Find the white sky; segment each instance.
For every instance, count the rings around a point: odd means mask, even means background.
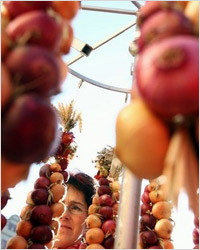
[[[58,102],[69,103],[73,98],[75,101],[75,108],[78,112],[82,112],[83,122],[83,131],[81,134],[75,129],[76,142],[78,143],[77,158],[70,162],[69,170],[78,169],[92,176],[97,172],[92,161],[96,158],[97,152],[101,150],[107,145],[115,146],[115,123],[116,117],[119,111],[125,104],[125,94],[113,92],[84,83],[80,89],[78,89],[79,78],[78,79],[69,74],[63,85],[62,92],[51,100],[56,107]],[[88,77],[100,82],[123,88],[130,88],[132,83],[132,78],[130,74],[131,63],[135,60],[130,54],[127,47],[134,38],[134,32],[135,28],[132,28],[108,43],[97,50],[92,52],[89,57],[81,59],[69,67]],[[75,37],[86,42],[92,46],[114,33],[134,20],[135,16],[127,15],[114,14],[99,12],[94,12],[82,10],[78,14],[72,23],[74,30]],[[192,233],[194,226],[192,213],[187,210],[188,204],[186,195],[183,193],[180,198],[178,214],[175,210],[172,217],[175,220],[176,224],[172,237],[176,249],[186,249],[193,248]],[[6,207],[3,211],[3,214],[8,217],[14,214],[20,214],[21,209],[25,204],[27,193],[33,189],[33,184],[39,175],[39,165],[32,165],[27,181],[20,182],[14,189],[10,189],[11,195],[13,199],[9,201]],[[82,5],[99,6],[109,6],[113,8],[136,10],[136,8],[131,2],[125,1],[83,1]],[[65,57],[65,61],[78,54],[72,49],[70,55]],[[145,181],[142,186],[146,185]]]

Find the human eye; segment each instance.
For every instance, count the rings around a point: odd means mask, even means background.
[[[74,211],[82,212],[82,209],[77,205],[71,205],[70,208],[73,212]]]

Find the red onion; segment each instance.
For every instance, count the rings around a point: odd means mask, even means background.
[[[99,199],[100,206],[112,206],[114,202],[111,196],[107,194],[104,194],[100,196]]]
[[[100,196],[104,194],[106,194],[110,195],[111,194],[111,190],[109,186],[105,185],[100,185],[98,189],[98,195]]]
[[[150,17],[144,24],[141,28],[141,34],[137,41],[139,52],[141,52],[144,47],[148,45],[161,40],[161,39],[177,35],[189,35],[193,33],[193,26],[191,22],[190,22],[188,18],[186,18],[184,14],[178,11],[174,11],[171,10],[167,11],[160,11]]]
[[[144,6],[142,6],[140,10],[139,10],[137,22],[137,23],[140,27],[150,16],[154,14],[158,11],[162,10],[177,9],[177,8],[180,9],[180,5],[176,2],[178,1],[147,1]]]
[[[39,189],[40,188],[47,189],[50,185],[51,183],[48,178],[44,177],[40,177],[37,179],[36,180],[34,184],[34,189]]]
[[[38,226],[33,228],[31,232],[31,237],[30,237],[33,242],[35,242],[45,244],[51,241],[53,237],[53,235],[50,227],[45,225],[41,225],[43,226]]]
[[[114,234],[116,229],[116,222],[113,220],[106,220],[102,225],[102,230],[104,231],[105,235],[108,234]]]
[[[1,229],[2,231],[5,226],[7,222],[7,220],[5,216],[1,214]]]
[[[149,197],[149,192],[144,192],[141,197],[141,201],[145,204],[147,204],[151,203],[151,201]]]
[[[30,220],[33,225],[49,225],[51,223],[53,214],[52,215],[52,211],[50,207],[46,205],[38,205],[40,206],[35,206],[32,211]]]
[[[179,114],[188,115],[193,114],[198,112],[199,104],[199,41],[197,38],[190,36],[176,36],[171,38],[165,39],[158,43],[152,45],[142,52],[137,62],[135,72],[136,83],[139,91],[144,100],[151,109],[162,116],[169,117]]]
[[[102,178],[99,179],[99,185],[105,185],[109,186],[109,182],[107,178],[102,177]]]
[[[40,9],[43,10],[47,9],[51,4],[51,1],[5,1],[4,3],[8,12],[11,17],[11,18],[15,18],[15,17],[27,12],[28,12]]]
[[[26,43],[29,44],[33,44],[38,45],[50,50],[57,51],[61,38],[62,32],[61,34],[62,29],[61,22],[60,23],[54,18],[45,13],[44,11],[36,10],[37,11],[33,11],[26,13],[20,15],[11,21],[6,28],[6,31],[9,37],[12,41],[17,43],[23,39],[28,32],[28,36],[29,35],[28,39],[26,39]]]

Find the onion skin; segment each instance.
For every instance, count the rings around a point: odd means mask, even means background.
[[[29,249],[46,249],[44,245],[39,243],[35,243],[31,244],[28,248]]]
[[[108,237],[104,239],[103,243],[102,243],[106,250],[107,249],[114,249],[114,242],[115,240],[113,236],[111,235],[109,236]]]
[[[141,28],[141,34],[137,41],[138,48],[140,53],[147,45],[148,45],[161,40],[165,38],[177,35],[192,35],[193,33],[193,28],[192,23],[188,20],[190,19],[186,18],[184,14],[178,11],[169,10],[167,11],[159,11],[155,14],[148,18],[148,19]]]
[[[107,194],[104,194],[100,196],[99,199],[100,206],[112,206],[114,202],[111,196]]]
[[[1,34],[1,60],[5,58],[11,46],[11,42],[7,34],[5,33],[7,32],[2,31]]]
[[[32,199],[35,205],[40,205],[45,204],[43,205],[47,204],[48,199],[49,195],[48,191],[45,189],[36,189],[32,192],[31,196],[31,200]]]
[[[169,143],[169,132],[167,126],[156,116],[149,109],[144,103],[141,99],[136,99],[127,106],[122,109],[118,115],[116,123],[116,153],[118,157],[138,178],[153,179],[157,177],[162,174],[164,160],[165,158]]]
[[[5,64],[2,61],[1,66],[1,109],[6,106],[6,105],[9,101],[10,97],[11,98],[13,90],[12,82],[11,81],[11,77],[9,72]]]
[[[6,249],[26,249],[27,247],[28,242],[27,241],[24,237],[16,235],[14,236],[8,240],[7,244],[6,245]]]
[[[5,216],[1,214],[1,229],[2,231],[5,226],[7,222],[7,220]]]
[[[7,10],[8,10],[8,14],[12,17],[10,18],[14,18],[24,13],[32,11],[42,9],[40,10],[44,10],[46,9],[51,5],[51,1],[5,1],[4,4]]]
[[[104,207],[100,207],[100,210],[99,208],[98,213],[102,216],[104,220],[109,220],[113,218],[113,212],[112,207],[106,206],[102,206]]]
[[[79,1],[52,1],[52,5],[53,9],[61,15],[64,19],[71,20],[74,18],[78,11],[80,6],[79,3]]]
[[[152,245],[156,245],[158,241],[157,236],[153,231],[146,231],[142,233],[141,236],[142,242],[145,247],[145,248]]]
[[[20,87],[22,93],[26,92],[28,93],[32,92],[43,97],[48,97],[59,93],[60,91],[61,78],[61,74],[58,61],[52,52],[40,46],[17,46],[8,54],[6,58],[5,63],[7,67],[10,72],[13,84]]]
[[[8,36],[12,41],[20,44],[26,36],[28,37],[25,41],[25,43],[38,45],[41,46],[45,47],[46,49],[53,50],[57,51],[58,48],[61,40],[62,24],[60,23],[54,18],[46,14],[45,12],[41,11],[31,11],[33,12],[26,13],[21,15],[10,22],[6,28],[6,32]]]
[[[104,194],[106,194],[110,195],[111,194],[111,190],[109,186],[105,185],[100,185],[99,189],[98,190],[98,195],[100,196]]]
[[[65,20],[63,20],[62,29],[62,37],[60,43],[60,52],[65,55],[66,53],[67,55],[70,51],[71,45],[73,40],[74,34],[73,29],[69,22]],[[66,68],[66,65],[65,66]]]
[[[186,16],[190,19],[193,24],[193,28],[196,35],[199,36],[199,1],[188,1],[188,2],[185,8],[184,12],[185,16]]]
[[[44,177],[40,177],[37,179],[36,180],[34,184],[34,189],[39,189],[40,188],[47,189],[51,183],[50,182],[48,178]]]
[[[35,206],[32,211],[30,220],[33,225],[49,225],[51,223],[53,214],[50,207],[46,205],[38,205],[40,206]]]
[[[10,108],[2,119],[2,152],[6,159],[18,163],[25,163],[29,164],[35,162],[39,162],[49,156],[54,150],[55,145],[58,145],[59,141],[57,138],[58,125],[57,122],[57,117],[53,109],[47,101],[35,95],[22,95],[16,99],[13,103]]]
[[[30,237],[33,242],[37,242],[40,243],[45,244],[51,241],[53,237],[53,235],[50,227],[51,226],[44,225],[40,226],[34,227],[32,231],[31,232],[31,237]]]
[[[146,214],[142,216],[140,220],[140,225],[144,225],[146,227],[146,226],[151,229],[154,229],[156,223],[156,219],[153,215],[147,214]],[[144,230],[146,231],[148,229]]]
[[[164,117],[170,118],[178,114],[187,115],[191,115],[197,113],[199,108],[199,41],[197,38],[190,36],[176,36],[164,40],[158,43],[152,45],[147,48],[141,53],[136,65],[135,72],[136,83],[140,94],[148,106],[155,112]]]
[[[109,186],[109,181],[107,180],[108,179],[103,177],[99,179],[99,185],[105,185]]]
[[[43,165],[40,169],[39,174],[40,177],[45,177],[49,178],[51,174],[50,165],[48,164]]]
[[[101,244],[95,243],[93,244],[91,244],[86,247],[86,249],[104,249],[104,248]]]
[[[106,220],[102,225],[102,230],[104,231],[105,235],[108,234],[106,235],[110,234],[114,235],[116,228],[116,222],[113,220]]]
[[[141,7],[140,11],[139,9],[137,23],[140,28],[148,18],[157,12],[161,10],[169,10],[174,9],[182,11],[184,8],[183,1],[147,1],[143,7]]]
[[[96,243],[101,244],[103,242],[105,234],[104,236],[104,234],[103,230],[99,228],[92,228],[88,230],[86,234],[86,241],[88,244],[92,244]]]

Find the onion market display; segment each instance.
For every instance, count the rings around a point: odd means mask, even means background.
[[[98,152],[97,158],[95,162],[98,170],[95,178],[98,182],[96,190],[96,193],[93,198],[92,203],[88,209],[88,216],[86,220],[86,229],[84,234],[85,236],[82,241],[81,246],[82,249],[113,249],[114,247],[115,236],[116,226],[118,215],[118,210],[120,191],[120,186],[119,178],[122,170],[120,161],[118,159],[119,167],[114,166],[114,159],[116,160],[116,157],[114,158],[114,150],[111,146],[110,148],[104,148],[102,151]]]
[[[1,190],[5,191],[27,177],[31,163],[38,163],[47,159],[56,152],[61,140],[58,128],[58,117],[53,108],[50,102],[50,97],[59,93],[61,86],[67,75],[67,68],[61,56],[69,52],[73,37],[73,31],[70,23],[75,16],[79,8],[79,3],[74,1],[69,3],[46,1],[37,2],[31,1],[4,1],[1,6],[1,84],[2,134],[2,177]],[[6,223],[6,219],[2,214],[2,226]]]
[[[15,177],[6,178],[2,178],[2,190],[12,187],[21,180],[25,179],[28,173],[31,164],[40,162],[47,159],[56,152],[61,139],[59,135],[58,126],[58,118],[50,102],[50,98],[61,91],[61,86],[67,75],[67,66],[61,57],[69,52],[73,37],[73,30],[71,26],[71,21],[75,16],[79,8],[79,2],[63,2],[43,1],[39,2],[35,1],[3,1],[1,8],[1,68],[3,72],[1,76],[2,88],[2,97],[1,101],[2,115],[2,175],[9,172],[16,171],[14,168],[20,169]],[[23,173],[18,173],[23,170]]]
[[[139,9],[137,20],[139,36],[134,40],[135,48],[131,53],[136,56],[131,94],[132,98],[131,103],[126,106],[119,112],[116,123],[116,151],[117,155],[124,165],[128,167],[137,177],[151,180],[163,174],[168,178],[169,187],[166,191],[173,203],[177,206],[177,197],[176,192],[180,192],[181,187],[185,188],[189,198],[189,205],[196,216],[198,212],[198,204],[196,192],[199,185],[198,174],[199,170],[198,166],[199,136],[197,127],[199,119],[199,18],[197,14],[199,7],[199,1],[148,1]],[[176,183],[179,183],[179,191],[176,190]],[[191,175],[190,181],[186,176]],[[181,145],[186,145],[185,150]],[[187,163],[187,158],[190,158],[189,163]]]
[[[72,159],[76,151],[77,146],[74,140],[75,138],[72,130],[79,122],[80,130],[82,121],[80,112],[78,114],[74,111],[73,101],[68,105],[59,104],[57,112],[60,116],[60,119],[62,123],[62,128],[60,131],[62,140],[59,147],[55,155],[50,158],[47,163],[40,167],[39,176],[34,183],[34,189],[27,194],[26,205],[22,208],[20,216],[21,219],[16,228],[16,236],[12,237],[7,243],[6,249],[14,249],[17,247],[23,249],[27,248],[32,249],[45,249],[46,244],[50,249],[54,244],[54,238],[57,233],[60,224],[59,219],[65,211],[66,207],[62,201],[64,200],[66,192],[66,186],[69,176],[67,169],[70,159]],[[2,198],[6,201],[7,193]]]
[[[138,248],[143,249],[173,249],[174,247],[171,241],[171,234],[173,230],[173,225],[175,224],[171,218],[172,207],[173,207],[172,203],[165,199],[167,198],[165,191],[165,187],[164,186],[168,183],[163,182],[161,178],[157,178],[159,179],[152,180],[149,185],[146,186],[143,193],[141,197],[142,205],[141,203],[140,216],[141,216],[139,224],[139,228],[140,234],[139,232]]]

